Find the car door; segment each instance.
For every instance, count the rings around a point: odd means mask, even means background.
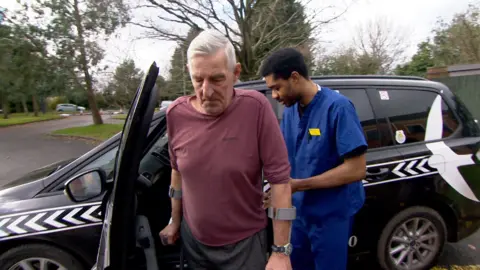
[[[107,193],[107,203],[98,253],[96,266],[95,269],[114,269],[118,270],[135,268],[128,259],[135,251],[135,231],[134,227],[136,198],[135,193],[136,182],[138,178],[138,171],[141,158],[145,147],[151,120],[153,116],[158,91],[155,86],[155,83],[159,73],[159,69],[154,61],[138,88],[125,122],[115,164],[114,182],[111,192]]]

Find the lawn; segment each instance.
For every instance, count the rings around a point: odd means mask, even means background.
[[[110,118],[115,119],[125,120],[127,116],[127,114],[119,114],[115,115]]]
[[[79,137],[90,138],[100,140],[105,140],[111,137],[119,132],[121,132],[124,124],[103,124],[101,125],[92,125],[62,129],[54,131],[52,134],[56,135],[75,136]]]
[[[30,112],[28,116],[24,113],[15,113],[9,114],[9,118],[4,120],[3,115],[0,115],[0,127],[4,127],[9,126],[29,123],[50,120],[63,118],[59,115],[58,114],[53,112],[50,112],[45,114],[41,113],[36,117],[31,113]]]

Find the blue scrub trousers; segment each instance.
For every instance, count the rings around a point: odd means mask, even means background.
[[[339,219],[331,219],[320,222],[308,222],[303,218],[298,217],[292,222],[291,241],[293,248],[291,259],[293,270],[345,270],[347,266],[348,245],[348,241],[351,231],[351,218]]]

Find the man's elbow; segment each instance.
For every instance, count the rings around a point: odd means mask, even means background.
[[[348,161],[350,174],[350,180],[353,182],[361,181],[361,180],[365,179],[366,175],[366,162],[365,155],[364,155],[353,158],[350,161],[349,163]]]

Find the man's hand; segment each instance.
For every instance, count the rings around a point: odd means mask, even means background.
[[[272,254],[269,259],[266,268],[266,270],[292,270],[291,262],[289,257],[283,254],[273,253]]]
[[[291,179],[290,183],[291,185],[292,194],[298,191],[299,191],[298,188],[298,181],[300,180],[296,179]]]
[[[263,208],[266,209],[270,207],[271,205],[271,190],[266,191],[268,192],[264,192],[263,203]]]
[[[163,245],[172,245],[176,242],[180,235],[180,225],[175,223],[170,223],[172,224],[167,225],[159,234],[161,241]]]

